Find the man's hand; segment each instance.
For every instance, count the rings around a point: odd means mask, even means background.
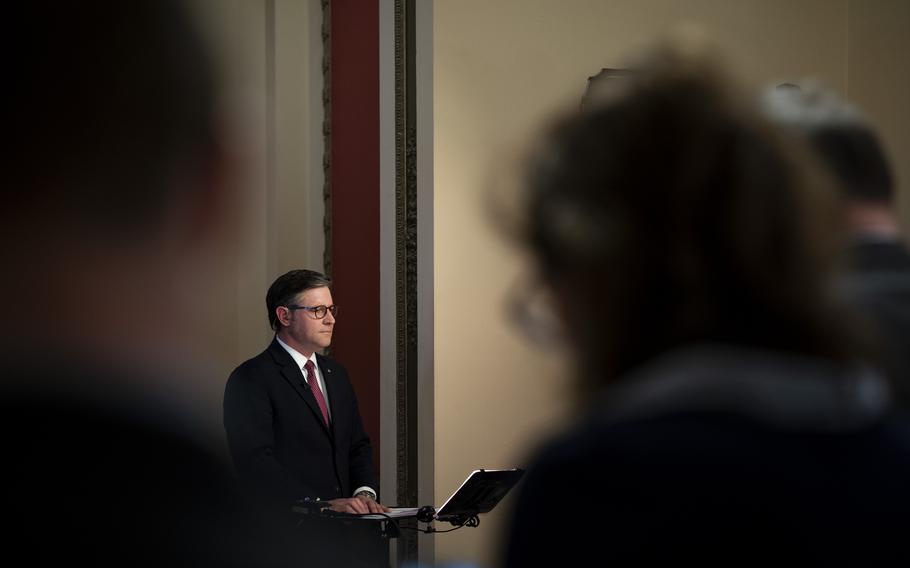
[[[362,493],[355,497],[349,498],[336,499],[328,501],[330,505],[330,509],[336,512],[358,514],[367,514],[388,513],[390,509],[376,501],[366,494]]]

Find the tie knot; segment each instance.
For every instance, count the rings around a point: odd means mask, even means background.
[[[307,360],[307,361],[304,366],[305,369],[307,373],[307,379],[314,375],[315,369],[315,367],[312,361],[313,360]]]

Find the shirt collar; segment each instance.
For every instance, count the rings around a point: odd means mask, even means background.
[[[291,355],[300,370],[304,368],[308,360],[313,362],[314,368],[318,368],[318,363],[315,352],[308,358],[296,350],[291,347],[276,336],[276,339],[281,346]]]

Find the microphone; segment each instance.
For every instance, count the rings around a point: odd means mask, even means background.
[[[426,523],[430,523],[435,519],[436,511],[434,507],[429,505],[418,508],[416,517],[418,521]]]

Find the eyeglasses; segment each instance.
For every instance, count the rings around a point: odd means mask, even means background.
[[[285,307],[289,310],[304,310],[308,312],[313,319],[324,319],[329,311],[333,317],[337,315],[338,309],[338,305],[324,306],[326,305],[312,306],[308,306],[290,305]]]

